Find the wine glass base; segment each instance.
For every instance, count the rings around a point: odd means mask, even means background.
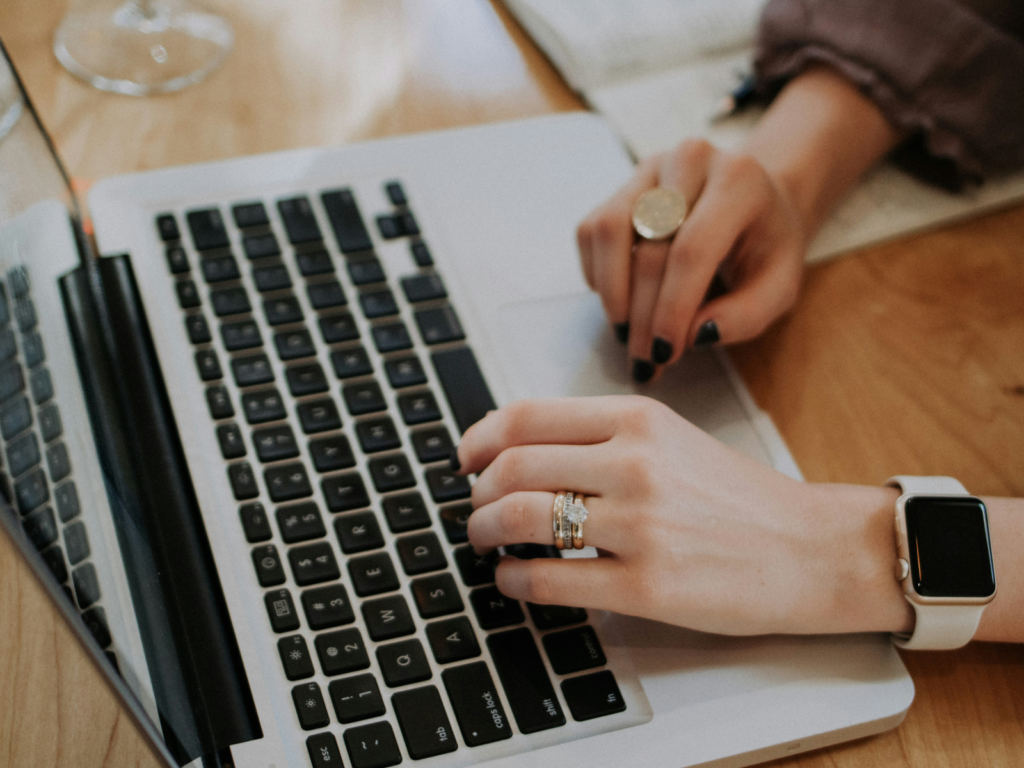
[[[179,2],[154,2],[138,4],[130,0],[112,13],[82,12],[68,14],[54,36],[54,54],[68,71],[99,89],[121,94],[139,96],[177,91],[200,81],[223,64],[232,48],[234,37],[230,24],[220,16],[191,9]]]

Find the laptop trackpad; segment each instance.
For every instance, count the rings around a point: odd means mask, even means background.
[[[499,311],[505,341],[512,350],[516,364],[509,372],[515,398],[606,395],[611,394],[642,394],[658,400],[717,438],[769,465],[771,461],[734,391],[728,377],[714,353],[707,351],[689,351],[681,364],[672,367],[655,383],[640,386],[633,382],[626,348],[613,337],[598,297],[589,292],[505,305]]]

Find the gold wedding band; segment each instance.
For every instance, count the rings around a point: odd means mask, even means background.
[[[564,519],[563,515],[565,499],[567,494],[563,492],[556,494],[553,509],[553,529],[554,543],[559,550],[566,549],[566,540],[564,526]],[[570,537],[571,542],[571,532]]]
[[[556,494],[553,509],[553,532],[555,544],[559,550],[570,549],[580,549],[584,548],[583,525],[589,514],[583,502],[584,495],[568,491],[563,491]]]
[[[632,221],[634,229],[641,238],[652,240],[664,240],[674,235],[684,221],[688,208],[686,198],[679,192],[668,188],[658,187],[642,193],[635,202],[632,211]]]

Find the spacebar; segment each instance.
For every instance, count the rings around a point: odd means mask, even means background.
[[[473,352],[469,347],[464,346],[432,353],[432,362],[461,433],[465,433],[468,428],[485,416],[488,411],[495,409],[496,405],[484,379]]]

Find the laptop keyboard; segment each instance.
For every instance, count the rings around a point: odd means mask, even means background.
[[[451,472],[447,462],[455,443],[442,414],[443,401],[462,432],[495,405],[400,182],[383,185],[392,209],[373,220],[383,240],[408,242],[408,270],[396,280],[386,275],[351,189],[322,191],[319,214],[308,196],[159,215],[156,220],[195,364],[246,540],[251,544],[251,564],[277,644],[281,672],[289,682],[298,726],[312,732],[306,743],[313,767],[341,764],[342,746],[353,768],[401,763],[400,737],[410,758],[419,759],[512,738],[509,714],[523,735],[566,725],[562,700],[578,722],[623,711],[626,706],[584,609],[525,604],[503,596],[493,584],[497,553],[480,556],[467,544],[470,481]],[[506,552],[524,558],[561,556],[555,547],[517,545]],[[320,216],[325,215],[343,258],[340,266],[326,248]],[[455,734],[447,712],[453,712],[462,742]]]
[[[110,649],[112,641],[104,609],[100,604],[101,592],[84,521],[80,518],[81,508],[64,434],[64,429],[40,331],[27,267],[23,265],[10,269],[0,281],[0,437],[3,441],[6,466],[0,473],[0,493],[19,512],[23,527],[73,605],[77,606],[87,627],[116,667],[115,657]]]

